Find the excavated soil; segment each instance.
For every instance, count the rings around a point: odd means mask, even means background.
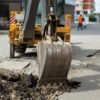
[[[80,82],[70,81],[71,82],[67,81],[62,83],[52,83],[41,85],[38,84],[38,77],[31,74],[32,75],[28,75],[20,73],[15,73],[11,71],[0,69],[0,100],[58,100],[58,96],[64,93],[65,92],[71,92],[72,87],[73,88],[76,88],[80,86]]]

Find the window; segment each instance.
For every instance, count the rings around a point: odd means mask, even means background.
[[[80,13],[80,11],[75,12],[77,13],[78,16]]]
[[[89,13],[87,11],[83,11],[85,12],[83,13],[87,15]]]

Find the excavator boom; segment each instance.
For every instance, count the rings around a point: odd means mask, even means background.
[[[63,81],[67,80],[67,76],[69,71],[70,66],[72,57],[72,52],[70,43],[64,43],[61,38],[57,35],[57,33],[56,29],[58,25],[58,19],[56,15],[55,15],[53,10],[54,4],[54,0],[49,0],[50,12],[47,17],[47,19],[46,23],[44,27],[43,34],[44,39],[43,41],[38,43],[37,46],[38,63],[39,69],[39,75],[40,83],[51,82]]]
[[[39,3],[40,0],[28,0],[27,5],[27,7],[24,20],[23,29],[22,28],[23,32],[23,38],[26,39],[34,39],[35,41],[35,28],[34,30],[36,18],[37,12],[38,7]]]

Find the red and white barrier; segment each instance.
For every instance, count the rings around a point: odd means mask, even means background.
[[[15,17],[16,16],[12,15],[10,21],[11,24],[15,24]]]
[[[65,24],[67,24],[64,26],[68,27],[71,27],[71,18],[67,17],[66,20]]]

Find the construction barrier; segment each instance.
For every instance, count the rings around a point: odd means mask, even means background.
[[[71,31],[71,15],[67,15],[69,14],[65,15],[65,27],[69,28]],[[64,41],[66,42],[70,42],[71,35],[69,30],[69,32],[64,34],[66,35],[65,36]]]

